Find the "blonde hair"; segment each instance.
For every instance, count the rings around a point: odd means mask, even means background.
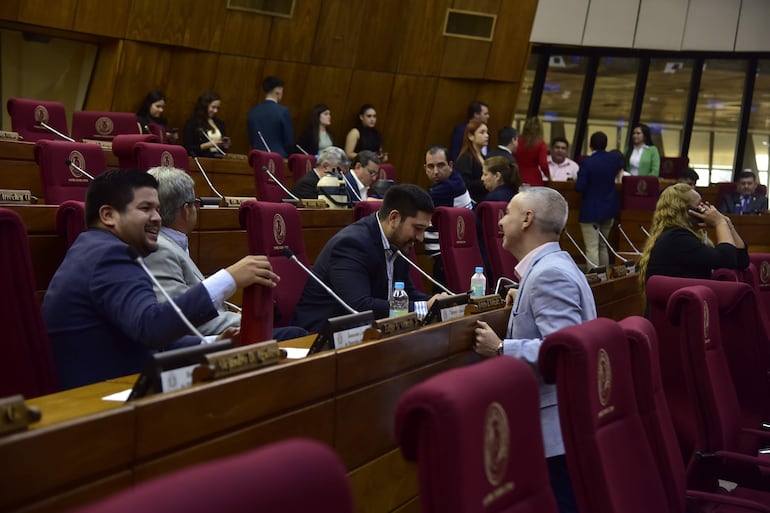
[[[645,244],[639,263],[639,280],[643,295],[645,288],[647,276],[647,269],[652,251],[658,239],[664,231],[674,228],[681,228],[689,231],[708,245],[712,245],[705,236],[704,230],[699,232],[694,229],[688,210],[691,199],[690,194],[693,190],[687,183],[677,183],[665,189],[661,194],[655,209],[650,230],[650,235]]]

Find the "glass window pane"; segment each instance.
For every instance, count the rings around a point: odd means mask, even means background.
[[[698,162],[710,176],[710,183],[732,180],[738,124],[746,72],[747,62],[743,60],[708,59],[704,63],[702,79],[696,107],[693,138],[690,151],[691,164],[695,153],[706,151],[708,156],[706,160],[700,158]],[[695,132],[705,132],[708,146],[704,148],[695,146]]]
[[[513,124],[520,132],[526,118],[531,96],[538,61],[541,56],[533,53],[530,56],[524,76],[522,80],[514,116]]]
[[[576,122],[585,79],[588,58],[583,56],[563,55],[552,55],[549,59],[549,64],[540,105],[539,114],[543,123],[545,141],[549,143],[554,137],[563,136],[571,144],[574,139]]]
[[[681,59],[675,58],[667,59],[651,58],[641,115],[641,121],[650,126],[654,142],[662,156],[680,156],[682,129],[684,124],[694,62],[692,59]]]
[[[767,185],[770,181],[768,174],[768,162],[770,158],[770,60],[759,60],[758,65],[754,93],[752,101],[749,123],[749,133],[743,167],[752,169],[757,173],[760,183]]]
[[[588,142],[592,133],[600,130],[606,133],[608,137],[608,150],[617,149],[623,151],[626,143],[628,124],[639,65],[639,58],[609,57],[604,57],[600,60],[593,94],[586,133],[586,141],[583,149],[583,153],[589,153]]]

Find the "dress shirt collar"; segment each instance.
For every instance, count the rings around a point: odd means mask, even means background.
[[[515,267],[515,271],[522,280],[530,268],[540,255],[542,253],[554,251],[560,249],[559,243],[556,241],[545,243],[533,249],[522,258]]]
[[[165,226],[161,226],[161,233],[165,235],[181,247],[184,251],[189,253],[189,240],[187,235],[177,230]]]
[[[355,172],[351,170],[350,173],[351,173],[357,187],[357,192],[360,200],[366,200],[368,196],[368,191],[369,187],[365,186],[360,180]]]
[[[382,225],[378,217],[375,219],[381,235],[381,239],[383,246],[385,252],[386,258],[390,258],[394,255],[395,251],[393,249],[391,244],[387,238],[382,227]],[[373,215],[378,216],[376,213]]]
[[[511,149],[506,146],[502,145],[498,145],[498,149],[506,152],[510,154],[512,154],[512,153]]]

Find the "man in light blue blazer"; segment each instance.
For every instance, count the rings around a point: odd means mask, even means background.
[[[513,356],[529,362],[537,373],[537,362],[540,348],[545,337],[562,328],[583,323],[596,317],[596,308],[592,292],[585,277],[569,254],[561,249],[558,241],[567,221],[568,207],[566,200],[556,190],[545,187],[523,188],[510,202],[499,224],[503,232],[503,247],[514,255],[519,261],[515,269],[520,279],[518,294],[509,296],[512,310],[506,334],[503,340],[483,321],[477,321],[475,351],[481,355],[489,357],[497,355]],[[565,452],[560,429],[555,385],[545,384],[538,372],[540,391],[541,421],[546,456],[553,489],[561,512],[577,511],[566,466]]]

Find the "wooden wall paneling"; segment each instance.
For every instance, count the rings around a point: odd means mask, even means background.
[[[44,0],[26,0],[19,5],[17,21],[28,24],[65,29],[71,29],[73,24],[74,16],[78,0],[62,0],[58,2],[51,2]]]
[[[500,4],[493,41],[489,53],[484,78],[488,80],[520,81],[524,74],[529,55],[529,37],[537,7],[537,0],[527,0],[516,2],[505,1]]]
[[[311,60],[314,64],[339,66],[348,68],[352,67],[355,60],[355,55],[360,43],[360,37],[366,37],[366,28],[362,27],[363,11],[369,5],[365,2],[351,2],[347,0],[323,0],[317,23],[315,39]]]
[[[446,38],[442,35],[446,9],[452,5],[449,0],[426,0],[422,2],[407,2],[404,7],[404,17],[405,23],[403,29],[399,31],[403,40],[399,57],[398,72],[425,75],[439,75],[444,46]]]
[[[227,9],[224,21],[224,29],[218,51],[224,54],[228,54],[252,57],[265,58],[270,41],[270,31],[273,17],[236,10]]]
[[[211,51],[216,51],[220,48],[223,32],[226,28],[224,23],[227,15],[227,0],[219,0],[217,1],[195,2],[184,1],[183,6],[184,23],[182,44],[187,47]]]
[[[481,82],[478,87],[478,96],[489,105],[490,115],[489,124],[490,144],[497,146],[497,134],[500,128],[511,125],[516,105],[520,84],[520,82]]]
[[[172,45],[182,45],[184,41],[185,27],[188,21],[190,7],[193,3],[183,0],[167,0],[160,2],[156,0],[132,0],[132,6],[129,15],[126,37],[133,40]],[[216,2],[204,4],[211,10],[218,9],[226,0],[218,0]]]
[[[311,62],[311,56],[316,40],[317,26],[323,4],[317,0],[295,0],[294,10],[292,18],[272,17],[272,21],[266,55],[267,58],[278,61]]]
[[[248,154],[250,147],[247,131],[247,111],[256,104],[255,94],[261,92],[261,83],[263,76],[264,61],[256,58],[220,55],[214,81],[214,88],[222,97],[221,116],[226,124],[228,134],[231,138],[232,145],[229,151],[235,153]],[[254,194],[253,190],[250,195]]]
[[[355,69],[352,75],[343,109],[337,114],[333,113],[333,122],[332,129],[335,136],[335,144],[339,137],[339,145],[344,148],[345,139],[349,131],[355,126],[361,106],[368,103],[374,105],[378,116],[376,128],[382,133],[391,116],[390,109],[391,93],[395,77],[392,73],[366,71]],[[383,144],[385,151],[396,151],[396,147],[383,135]]]
[[[332,126],[330,130],[333,136],[334,146],[344,147],[344,142],[347,131],[343,126],[344,119],[342,114],[352,86],[353,69],[325,66],[309,66],[309,79],[305,82],[302,94],[302,109],[294,114],[297,122],[294,128],[296,136],[300,135],[310,123],[313,106],[319,103],[323,103],[329,106],[332,113]]]
[[[115,40],[113,41],[106,41],[100,45],[94,69],[84,103],[83,110],[110,110],[114,100],[116,86],[119,74],[119,69],[125,40]],[[68,125],[71,129],[71,119],[72,113],[69,113]]]
[[[295,131],[296,134],[299,129],[299,123],[304,111],[303,99],[305,88],[304,84],[313,79],[310,72],[310,66],[304,63],[272,60],[265,60],[262,76],[258,76],[258,85],[253,97],[254,105],[264,100],[264,93],[261,86],[263,78],[271,75],[280,77],[285,82],[282,104],[288,107],[290,110]],[[295,5],[295,12],[297,8]]]
[[[361,27],[361,33],[355,55],[355,70],[371,70],[388,72],[397,70],[399,55],[403,42],[403,32],[407,22],[406,17],[406,0],[369,0],[361,5],[366,5],[365,12],[360,21]]]
[[[170,69],[172,58],[172,47],[148,44],[125,40],[119,66],[118,77],[115,84],[114,99],[110,107],[111,110],[118,111],[136,112],[147,93],[154,89],[158,89],[168,94],[166,86],[170,75]],[[164,116],[169,120],[179,121],[177,116],[171,101],[167,101],[167,106]]]
[[[398,172],[399,181],[415,183],[423,172],[424,156],[423,152],[434,136],[427,133],[433,104],[438,78],[428,77],[398,75],[395,79],[388,109],[388,116],[384,127],[383,140],[391,161]]]
[[[414,497],[393,511],[393,513],[419,513],[422,511],[420,502],[419,497]]]
[[[354,501],[354,505],[356,513],[381,513],[390,511],[404,513],[420,513],[418,496],[419,491],[417,467],[414,463],[408,462],[404,459],[399,449],[395,449],[378,458],[349,472],[348,476]],[[404,504],[412,504],[416,503],[417,509],[402,509]]]
[[[166,94],[174,99],[173,109],[167,114],[179,123],[180,135],[186,120],[190,118],[198,98],[204,91],[213,89],[216,79],[216,75],[219,58],[217,54],[179,48],[173,48],[167,78]],[[222,102],[222,116],[229,116],[226,104]],[[225,122],[228,134],[231,128],[226,117],[221,117]]]
[[[125,37],[132,0],[115,0],[108,2],[101,0],[78,0],[72,27],[75,31],[121,39]]]
[[[19,15],[21,0],[5,0],[2,2],[0,2],[0,19],[16,21]]]
[[[440,73],[442,77],[475,78],[479,78],[483,76],[491,46],[491,42],[453,37],[446,37]]]

